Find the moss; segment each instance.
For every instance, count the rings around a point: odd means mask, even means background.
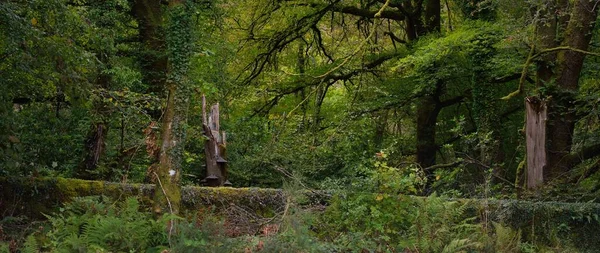
[[[600,203],[576,203],[538,202],[507,200],[453,199],[469,206],[466,215],[479,217],[479,221],[494,221],[517,230],[521,230],[525,240],[538,242],[548,245],[554,245],[560,242],[568,242],[578,248],[600,248]],[[64,203],[78,196],[105,195],[115,199],[123,199],[129,196],[136,196],[145,206],[151,206],[154,185],[140,184],[126,184],[59,178],[0,178],[0,213],[7,216],[24,215],[34,218],[43,218],[42,213],[50,213]],[[197,212],[209,208],[217,214],[228,215],[237,215],[236,210],[243,210],[257,217],[270,217],[284,210],[288,194],[279,189],[249,188],[214,188],[187,186],[182,188],[182,214]],[[327,204],[332,195],[312,192],[293,193],[295,198],[302,196],[303,201],[300,205]],[[423,197],[400,197],[398,201],[415,201]]]

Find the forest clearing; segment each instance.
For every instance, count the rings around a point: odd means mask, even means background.
[[[0,252],[489,252],[600,252],[600,27],[596,25],[600,0],[81,0],[0,0]]]

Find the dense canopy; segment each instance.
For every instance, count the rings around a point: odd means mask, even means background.
[[[330,219],[341,222],[320,232],[321,241],[350,243],[345,250],[369,249],[374,251],[437,252],[445,247],[428,248],[419,240],[413,248],[385,236],[391,231],[373,226],[364,231],[375,244],[351,244],[364,224],[350,221],[364,215],[369,206],[385,205],[367,215],[383,217],[368,224],[388,220],[408,231],[403,236],[417,236],[414,223],[424,222],[418,214],[409,226],[392,213],[395,209],[385,194],[464,198],[528,199],[534,201],[597,202],[600,196],[600,32],[597,0],[243,0],[237,1],[215,0],[2,0],[0,4],[0,178],[70,178],[128,183],[157,184],[150,206],[155,217],[180,214],[181,185],[211,185],[210,179],[219,177],[218,185],[231,183],[234,187],[297,188],[313,192],[344,192],[342,199],[332,198]],[[377,194],[375,198],[356,196],[349,193]],[[482,250],[465,242],[465,249]]]

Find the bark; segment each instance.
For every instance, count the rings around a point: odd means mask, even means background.
[[[529,140],[533,143],[546,143],[544,152],[547,156],[547,162],[543,172],[543,181],[548,181],[559,178],[569,171],[573,164],[569,158],[572,148],[574,128],[577,120],[574,109],[575,95],[578,89],[579,78],[585,55],[579,52],[568,50],[546,53],[537,60],[536,83],[538,87],[549,87],[547,96],[545,100],[548,108],[545,140]],[[584,51],[588,48],[598,12],[596,1],[580,0],[571,2],[567,0],[547,1],[539,12],[539,18],[536,24],[537,36],[536,46],[537,51],[563,46]],[[532,158],[527,159],[538,159],[538,154],[534,153]],[[540,138],[545,137],[541,135],[534,135]]]
[[[441,7],[440,0],[426,0],[425,12],[425,16],[426,32],[440,32],[441,24]]]
[[[178,214],[181,200],[181,187],[180,183],[181,173],[181,161],[183,156],[185,144],[185,118],[190,91],[187,84],[187,74],[191,52],[191,33],[192,21],[183,0],[170,0],[165,24],[165,40],[167,47],[168,63],[166,71],[167,75],[166,85],[167,95],[166,105],[162,118],[161,135],[160,139],[161,143],[158,165],[155,172],[153,172],[157,190],[155,191],[153,207],[154,211],[157,216],[165,213]],[[174,224],[169,223],[168,227],[171,233]]]
[[[386,110],[382,110],[384,111],[377,112],[373,115],[375,120],[374,144],[374,149],[379,150],[383,148],[383,142],[388,125],[389,112]]]
[[[411,15],[405,15],[404,19],[406,27],[405,26],[405,31],[408,41],[412,41],[416,40],[420,36],[425,34],[422,34],[424,30],[422,21],[421,20],[421,11],[417,12],[414,7],[412,1],[406,1],[402,4],[402,8]]]
[[[574,109],[574,95],[577,91],[580,73],[582,69],[585,54],[569,50],[564,51],[560,51],[557,55],[556,85],[559,90],[551,102],[550,111],[548,118],[548,162],[547,169],[544,173],[544,177],[550,179],[557,178],[569,171],[570,167],[566,159],[562,159],[568,155],[571,151],[575,123],[577,119]],[[596,1],[582,0],[578,0],[573,3],[573,7],[569,21],[565,31],[563,45],[582,50],[587,50],[590,42],[592,33],[598,13],[598,6],[596,6]]]
[[[526,113],[526,143],[527,165],[527,188],[531,189],[539,186],[544,182],[543,173],[547,163],[546,144],[546,130],[547,108],[545,102],[535,97],[529,97],[525,99]]]
[[[172,84],[168,89],[168,94],[167,101],[162,123],[161,134],[161,146],[158,165],[153,177],[157,186],[157,190],[154,197],[154,211],[157,215],[161,215],[165,213],[170,213],[177,214],[179,211],[181,196],[180,187],[180,175],[177,149],[180,149],[180,140],[176,137],[174,133],[180,126],[182,119],[176,113],[176,108],[175,98],[177,90],[175,85]]]
[[[202,180],[202,184],[208,186],[219,186],[230,185],[227,179],[228,174],[227,170],[226,151],[226,137],[225,133],[220,131],[220,120],[219,103],[216,104],[211,107],[210,115],[206,116],[206,102],[203,96],[203,125],[204,135],[208,138],[205,142],[205,154],[206,178]]]
[[[324,101],[328,87],[329,86],[325,84],[321,84],[316,87],[314,107],[313,116],[312,129],[316,140],[317,133],[319,132],[320,128],[321,115],[321,111],[322,105]]]
[[[442,83],[436,84],[435,94],[427,94],[417,102],[417,143],[416,148],[417,152],[417,162],[423,169],[435,165],[437,148],[436,141],[436,128],[437,118],[441,109],[439,102],[439,97],[442,92]],[[409,0],[406,3],[406,9],[412,10],[412,15],[408,16],[407,23],[407,34],[409,39],[415,39],[419,36],[425,35],[433,32],[440,31],[440,0],[427,0],[426,3],[419,1],[417,6],[412,6]],[[427,171],[428,178],[433,175],[433,171]],[[425,24],[420,20],[424,16]]]
[[[302,122],[301,129],[304,129],[303,130],[307,128],[307,114],[308,108],[307,104],[309,104],[305,101],[306,97],[306,93],[304,88],[302,88],[298,93],[300,100],[300,104],[301,102],[300,108],[302,112]],[[302,41],[299,45],[297,55],[298,59],[297,60],[297,69],[299,74],[302,75],[305,73],[306,62],[305,51],[306,50],[303,42]]]

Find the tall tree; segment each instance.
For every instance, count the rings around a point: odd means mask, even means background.
[[[546,147],[542,152],[546,154],[528,153],[528,156],[545,155],[548,161],[538,163],[543,165],[543,180],[548,181],[559,178],[568,173],[577,160],[573,153],[572,147],[575,124],[578,119],[575,108],[576,95],[579,87],[579,82],[585,56],[591,40],[598,14],[597,1],[585,0],[579,0],[572,2],[564,0],[546,2],[538,6],[536,20],[537,34],[537,44],[533,46],[536,53],[531,55],[528,61],[537,60],[537,85],[541,94],[539,100],[548,105],[548,114],[546,136],[538,136],[538,138],[546,138]],[[589,158],[590,152],[585,152]]]
[[[154,173],[157,186],[154,199],[154,210],[158,213],[178,213],[181,199],[181,162],[185,145],[185,117],[189,99],[189,84],[187,76],[191,54],[193,50],[192,31],[192,16],[189,7],[184,0],[173,0],[169,1],[165,30],[165,39],[168,53],[167,78],[165,88],[168,94],[163,117],[161,132],[161,148],[158,167]]]
[[[414,43],[425,35],[439,33],[441,29],[441,8],[439,0],[419,1],[381,1],[365,2],[355,5],[349,1],[317,2],[302,4],[280,1],[264,5],[258,4],[256,8],[262,8],[267,11],[256,10],[255,18],[250,25],[250,39],[257,41],[261,51],[247,69],[249,73],[245,81],[251,81],[258,77],[268,66],[276,64],[278,55],[283,50],[293,41],[303,41],[308,44],[307,36],[316,43],[316,49],[326,58],[325,62],[329,62],[330,69],[324,73],[313,73],[317,78],[304,75],[304,80],[298,80],[295,86],[276,90],[274,97],[262,110],[269,110],[285,95],[295,93],[309,87],[314,89],[315,98],[314,102],[313,129],[318,129],[320,109],[330,87],[337,82],[347,81],[371,73],[390,60],[399,58],[403,55],[389,48],[393,45]],[[428,167],[434,164],[438,147],[435,140],[437,118],[442,108],[452,105],[459,101],[440,101],[444,93],[445,82],[441,81],[418,95],[416,119],[417,128],[416,161],[423,167]],[[353,36],[354,40],[361,38],[364,42],[356,46],[354,53],[344,56],[334,54],[323,41],[322,34],[329,33],[326,29],[348,29],[345,19],[354,20],[358,25],[358,31],[340,34],[344,36]],[[307,14],[298,16],[288,25],[269,37],[256,36],[265,32],[260,29],[277,16],[270,14],[286,7],[308,10]],[[366,44],[380,45],[381,49],[374,51],[372,56],[358,60],[358,55]],[[328,15],[340,18],[339,28],[335,23],[326,24]],[[352,69],[356,64],[364,66],[362,70]],[[364,37],[354,37],[364,31]],[[390,40],[383,40],[382,36],[389,36]],[[332,35],[339,34],[335,31]]]
[[[140,59],[145,81],[149,86],[149,92],[167,95],[162,114],[154,115],[155,120],[162,119],[160,134],[158,138],[160,148],[155,162],[148,171],[149,175],[156,184],[156,189],[154,197],[154,212],[158,215],[179,212],[181,197],[181,163],[185,141],[185,117],[190,95],[188,76],[189,62],[193,50],[192,31],[192,19],[191,6],[183,0],[171,0],[166,8],[160,1],[135,0],[133,10],[139,25],[139,31],[144,57]]]

